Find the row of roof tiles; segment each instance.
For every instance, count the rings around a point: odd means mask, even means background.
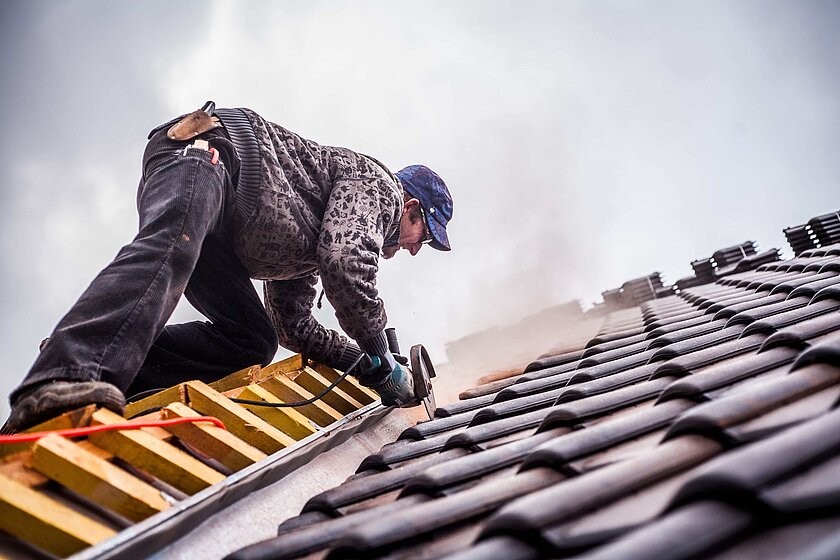
[[[311,499],[299,516],[281,523],[277,538],[239,550],[234,559],[321,557],[500,559],[578,556],[588,558],[798,557],[840,558],[840,519],[835,508],[840,489],[840,282],[840,245],[805,251],[795,259],[769,263],[681,293],[608,314],[600,332],[587,345],[533,361],[522,374],[485,384],[462,394],[463,400],[438,408],[435,419],[412,427],[363,461],[356,475]]]

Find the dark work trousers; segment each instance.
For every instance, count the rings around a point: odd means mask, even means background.
[[[278,343],[277,335],[243,265],[233,251],[232,237],[235,179],[239,163],[232,145],[221,128],[200,135],[221,153],[218,162],[213,164],[211,151],[187,147],[193,141],[179,142],[168,139],[165,125],[153,133],[144,155],[143,168],[137,199],[140,222],[139,233],[95,279],[60,322],[24,380],[10,397],[13,403],[17,394],[29,387],[50,380],[104,381],[111,383],[130,396],[144,390],[168,387],[187,380],[211,381],[254,364],[267,364],[274,356]],[[209,320],[165,326],[182,294]]]

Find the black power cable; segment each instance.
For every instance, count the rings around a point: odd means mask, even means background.
[[[307,400],[289,403],[269,403],[262,401],[257,401],[244,399],[232,398],[230,400],[235,403],[271,408],[297,407],[304,406],[311,404],[322,398],[331,391],[352,372],[358,367],[362,360],[367,355],[363,354],[354,361],[352,365],[333,382],[320,393]]]

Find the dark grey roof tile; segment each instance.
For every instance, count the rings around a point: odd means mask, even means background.
[[[756,275],[754,279],[750,281],[744,281],[736,283],[738,286],[745,289],[755,291],[768,291],[775,287],[781,279],[792,277],[792,274],[786,271],[775,270],[773,271],[769,271],[762,275]]]
[[[476,517],[486,515],[514,498],[531,493],[561,481],[564,477],[552,469],[534,469],[500,481],[478,485],[453,495],[424,502],[391,512],[382,516],[375,522],[356,525],[335,543],[333,550],[338,557],[362,554],[368,556],[388,545],[412,539],[440,528],[462,523]]]
[[[467,455],[469,451],[456,448],[427,456],[423,460],[383,472],[378,473],[372,477],[365,477],[347,481],[336,487],[321,493],[313,497],[304,505],[302,512],[320,512],[335,516],[338,509],[400,488],[408,481],[435,465],[456,459]]]
[[[636,335],[612,341],[595,344],[588,346],[586,350],[582,353],[581,360],[601,353],[619,348],[645,340],[648,335],[646,333],[642,333]]]
[[[493,403],[499,403],[532,395],[545,391],[561,388],[568,384],[568,381],[579,372],[572,370],[554,376],[527,381],[515,384],[499,392],[495,397]]]
[[[246,547],[227,557],[230,560],[248,560],[267,559],[284,560],[296,558],[317,552],[327,548],[353,528],[359,525],[374,523],[383,518],[387,518],[391,512],[402,511],[413,506],[417,506],[429,499],[422,495],[416,495],[376,508],[337,518],[315,525],[308,526]]]
[[[705,557],[706,553],[736,536],[743,533],[753,524],[755,516],[735,507],[716,501],[703,501],[690,504],[615,541],[578,556],[582,560],[649,560],[654,558],[658,560],[678,560]]]
[[[672,380],[668,378],[662,378],[620,388],[604,394],[595,395],[584,399],[561,404],[551,408],[540,428],[541,431],[555,427],[573,425],[578,422],[589,417],[598,416],[649,400],[655,399]]]
[[[723,319],[727,319],[736,315],[742,312],[772,304],[783,302],[786,298],[785,294],[776,294],[774,295],[765,295],[756,299],[731,305],[716,312],[713,316],[714,320]]]
[[[676,418],[692,406],[691,402],[684,400],[673,400],[673,401],[631,413],[620,418],[607,420],[595,426],[563,435],[544,444],[530,454],[523,463],[523,469],[545,466],[561,469],[570,461],[596,452],[613,445],[667,426]]]
[[[667,376],[672,377],[680,377],[685,376],[705,367],[757,350],[766,338],[764,334],[753,334],[725,342],[712,347],[681,355],[659,364],[653,373],[652,378]]]
[[[762,490],[770,487],[779,481],[797,474],[822,460],[827,454],[835,452],[840,446],[840,409],[796,426],[771,437],[731,451],[713,459],[696,469],[674,498],[675,505],[703,499],[737,498],[741,504],[760,501]]]
[[[695,306],[705,312],[711,307],[717,306],[718,310],[726,305],[740,303],[745,300],[755,299],[757,297],[761,297],[761,295],[749,290],[745,290],[738,287],[730,286],[725,292],[717,294],[711,294],[701,303],[695,303]],[[708,311],[712,313],[715,311]]]
[[[404,430],[400,435],[398,440],[418,440],[423,439],[468,425],[479,411],[473,410],[447,417],[439,418],[425,422],[419,423]]]
[[[724,308],[736,305],[752,302],[761,298],[766,297],[767,294],[760,292],[753,292],[749,291],[743,292],[739,292],[739,293],[730,297],[717,299],[713,303],[711,300],[700,306],[704,313],[713,315]]]
[[[801,285],[792,290],[789,297],[806,297],[811,298],[824,288],[835,286],[840,282],[840,274],[833,272],[831,277]]]
[[[572,376],[567,385],[558,397],[558,402],[567,401],[602,392],[637,382],[649,378],[659,364],[646,364],[631,369],[608,375],[593,375],[592,370],[583,370]]]
[[[683,471],[588,513],[542,530],[541,539],[550,543],[554,553],[564,556],[598,546],[615,539],[655,519],[664,511],[690,471]]]
[[[299,515],[284,521],[278,526],[277,535],[279,536],[288,533],[306,528],[329,520],[335,517],[319,511],[310,511],[308,512],[303,512]]]
[[[418,558],[430,559],[437,558],[447,559],[452,553],[468,547],[475,539],[480,531],[480,519],[477,519],[429,533],[409,540],[396,546],[384,550],[375,556],[383,560],[414,560]],[[370,556],[365,554],[365,558]]]
[[[532,544],[524,542],[513,537],[500,536],[474,543],[470,548],[447,555],[439,560],[483,560],[538,560],[547,556],[544,552]]]
[[[491,393],[486,395],[470,398],[450,403],[441,407],[436,408],[435,413],[435,418],[444,418],[476,410],[492,403],[496,397],[496,393]]]
[[[808,304],[809,299],[800,297],[792,297],[786,300],[742,311],[728,318],[727,326],[739,324],[746,325],[764,318],[804,307]]]
[[[710,560],[781,559],[795,558],[799,560],[835,560],[840,557],[840,517],[831,517],[824,519],[800,519],[790,523],[755,532],[731,544],[725,550],[705,556]]]
[[[705,313],[700,307],[692,307],[678,314],[653,318],[646,323],[644,331],[649,332],[655,329],[679,322],[695,319],[704,315]]]
[[[441,435],[418,441],[405,440],[401,441],[402,445],[397,446],[391,445],[384,445],[380,451],[365,458],[361,463],[357,470],[359,472],[367,470],[386,470],[397,464],[443,450],[446,441],[453,436],[447,434]]]
[[[754,333],[760,333],[771,334],[777,330],[830,312],[840,310],[840,302],[836,301],[828,300],[809,304],[803,307],[790,310],[756,320],[747,326],[742,336],[747,336]]]
[[[782,482],[776,483],[760,492],[760,500],[776,511],[786,515],[796,515],[823,509],[835,508],[840,501],[840,455],[836,454],[801,472],[796,472],[793,476]]]
[[[573,362],[540,370],[532,371],[521,375],[514,380],[514,385],[545,378],[550,377],[571,371],[574,371],[577,367],[579,362]]]
[[[813,263],[804,269],[809,271],[809,269],[816,270],[821,273],[826,272],[832,271],[836,272],[840,272],[840,258],[836,258],[836,256],[830,256],[827,260]]]
[[[468,400],[494,395],[503,389],[515,383],[518,376],[514,376],[482,384],[463,391],[459,395],[459,399]],[[447,416],[447,410],[445,409],[442,414]]]
[[[650,358],[649,362],[664,361],[686,354],[714,346],[730,340],[738,338],[744,330],[744,326],[740,325],[734,325],[718,330],[712,332],[669,344],[656,350]]]
[[[742,443],[766,438],[831,410],[835,405],[840,397],[840,385],[834,385],[823,390],[786,404],[748,421],[733,426],[727,429],[728,436],[733,440]]]
[[[423,470],[422,474],[415,476],[406,482],[403,492],[407,494],[418,492],[429,493],[441,488],[480,478],[486,474],[515,465],[520,462],[538,446],[557,437],[570,432],[570,428],[562,427],[539,433],[483,451],[466,455],[431,466]]]
[[[798,356],[794,365],[794,369],[816,363],[822,363],[840,366],[840,333],[829,332],[819,337],[814,337],[812,345]]]
[[[692,319],[670,324],[665,326],[656,328],[647,333],[645,339],[650,341],[673,332],[708,323],[712,321],[712,317],[707,315],[703,315]]]
[[[708,400],[716,400],[750,390],[755,387],[762,385],[773,379],[784,377],[788,375],[790,369],[790,365],[784,365],[735,382],[726,386],[706,392],[703,396]]]
[[[584,349],[574,351],[541,358],[528,364],[524,370],[525,373],[569,363],[579,360],[584,355]]]
[[[785,293],[789,293],[798,286],[826,278],[826,276],[821,277],[814,271],[804,273],[800,272],[786,275],[785,277],[773,280],[768,280],[757,289],[768,291],[772,294]]]
[[[605,363],[636,354],[645,350],[649,343],[643,339],[635,343],[609,350],[597,353],[581,360],[578,365],[578,369],[581,369]]]
[[[698,321],[692,325],[688,325],[684,328],[674,330],[666,334],[665,333],[649,342],[649,349],[659,348],[699,336],[722,330],[726,323],[726,319],[720,319],[714,322],[711,316],[706,315],[702,317],[705,321]]]
[[[786,347],[778,347],[757,353],[731,358],[708,367],[699,372],[695,372],[689,377],[676,380],[665,389],[659,399],[661,403],[674,398],[685,398],[698,402],[708,400],[706,393],[770,370],[791,364],[797,355],[799,351]]]
[[[726,430],[732,426],[755,418],[784,404],[809,395],[840,382],[840,370],[834,367],[815,364],[781,377],[775,377],[751,387],[713,401],[701,404],[689,410],[673,423],[669,431],[668,438],[690,433],[703,434],[723,442],[731,443],[731,435]]]
[[[521,397],[512,392],[505,393],[506,400],[501,400],[497,397],[496,402],[475,412],[479,423],[498,418],[505,417],[525,411],[531,411],[552,405],[563,391],[568,380],[572,374],[564,374],[565,379],[560,382],[556,388],[550,389],[551,385],[541,392],[539,387],[533,390],[527,386],[522,389],[528,389]]]
[[[812,298],[812,302],[827,300],[840,300],[840,284],[836,284],[829,286],[825,287],[817,291]]]
[[[789,326],[780,329],[766,340],[765,344],[768,348],[781,345],[804,349],[809,345],[809,341],[815,338],[840,330],[840,313],[834,312],[829,313],[805,320]],[[813,353],[807,356],[814,355]]]
[[[643,453],[649,452],[660,444],[666,431],[666,427],[622,442],[619,442],[608,448],[569,462],[564,467],[564,472],[580,475],[608,465],[634,458]]]
[[[533,531],[553,525],[605,505],[698,464],[720,452],[722,448],[717,442],[698,436],[685,436],[664,443],[647,453],[632,459],[607,466],[522,497],[504,507],[486,522],[483,535],[502,534],[513,534],[524,531]],[[548,469],[535,469],[541,471]]]

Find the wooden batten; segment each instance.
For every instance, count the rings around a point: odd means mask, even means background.
[[[89,426],[92,415],[96,410],[96,405],[89,405],[84,407],[70,411],[25,430],[24,433],[31,433],[43,431],[50,431]],[[0,458],[10,456],[25,451],[31,450],[34,444],[30,442],[31,443],[0,445]]]
[[[310,421],[305,415],[291,407],[273,408],[242,404],[245,408],[290,436],[297,440],[303,439],[317,431]],[[283,401],[264,388],[257,385],[247,386],[238,398],[269,403],[282,403]]]
[[[367,405],[379,399],[379,396],[372,390],[359,384],[357,380],[352,376],[348,376],[338,384],[338,388],[363,405]],[[338,371],[323,364],[316,364],[312,367],[327,380],[331,383],[335,382],[339,378],[340,374]]]
[[[133,521],[139,521],[168,508],[168,504],[159,491],[125,471],[69,440],[57,435],[51,435],[39,440],[32,450],[32,466],[43,475],[109,509]]]
[[[325,390],[331,383],[311,367],[305,367],[294,374],[293,381],[304,388],[312,394],[318,394]],[[364,406],[338,387],[336,387],[322,397],[323,401],[343,415],[349,414]]]
[[[311,399],[314,395],[281,373],[260,383],[260,387],[264,388],[284,402],[296,402]],[[325,427],[342,418],[342,414],[323,401],[319,400],[311,404],[296,408],[303,414],[320,426]]]
[[[141,429],[103,432],[89,435],[89,440],[97,446],[111,453],[122,460],[149,473],[177,489],[189,494],[193,494],[226,478],[222,474],[170,444]],[[101,409],[93,414],[92,425],[121,423],[125,420],[109,410]]]
[[[222,393],[246,386],[258,382],[269,374],[264,373],[262,368],[258,365],[254,365],[236,372],[216,381],[209,383],[210,387],[219,392]]]
[[[146,411],[161,408],[173,402],[185,402],[182,385],[180,384],[126,405],[125,414],[125,418],[132,418],[144,413]]]
[[[114,530],[30,488],[3,475],[0,475],[0,529],[27,542],[34,543],[40,548],[61,557],[68,556],[105,540],[117,534]]]
[[[186,443],[194,447],[232,470],[237,471],[265,458],[266,454],[242,440],[228,431],[208,423],[185,423],[166,427],[165,429]],[[174,418],[200,417],[200,414],[182,403],[171,403],[160,412],[164,419]]]
[[[234,403],[227,398],[204,383],[199,381],[185,383],[187,400],[190,407],[203,414],[217,417],[223,422],[229,431],[258,449],[265,453],[270,454],[294,444],[295,440],[244,408]]]
[[[304,366],[302,355],[296,354],[290,357],[262,368],[263,378],[266,378],[280,373],[287,374],[300,369]]]

